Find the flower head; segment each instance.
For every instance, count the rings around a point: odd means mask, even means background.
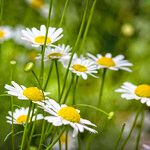
[[[99,69],[102,68],[106,68],[112,70],[120,70],[118,69],[123,70],[130,72],[131,72],[131,69],[128,68],[128,67],[133,65],[126,60],[124,60],[124,56],[122,55],[117,55],[117,56],[113,58],[111,54],[109,53],[108,53],[104,56],[100,55],[102,54],[97,54],[97,57],[93,56],[93,55],[88,53],[89,58],[93,60]]]
[[[89,59],[86,58],[81,55],[79,58],[77,55],[78,54],[74,54],[71,64],[69,69],[78,76],[82,76],[83,79],[87,79],[87,75],[90,75],[95,77],[97,76],[93,75],[93,73],[97,73],[97,67],[94,63],[94,62]],[[68,60],[62,61],[61,61],[65,68],[67,68],[69,63],[69,58]]]
[[[84,119],[82,119],[80,115],[80,111],[79,110],[74,108],[74,107],[69,106],[62,104],[64,105],[60,105],[55,101],[51,99],[49,99],[42,102],[38,103],[42,109],[52,115],[53,116],[46,116],[45,119],[46,120],[51,123],[55,126],[69,125],[74,129],[73,133],[73,137],[75,137],[78,133],[79,132],[84,132],[84,128],[85,129],[93,133],[97,133],[97,131],[87,126],[88,125],[92,126],[96,126],[96,125],[92,123],[88,120]]]
[[[143,103],[146,103],[147,106],[150,106],[150,85],[146,84],[142,84],[137,86],[131,83],[127,82],[126,82],[121,86],[122,87],[114,91],[122,93],[121,96],[121,97],[126,99],[129,100],[135,99],[136,100],[140,100],[142,104]]]
[[[12,32],[10,27],[6,26],[0,26],[0,43],[4,42],[6,40],[10,39],[12,35]]]
[[[23,108],[23,107],[19,109],[15,109],[15,111],[13,113],[13,123],[16,124],[25,124],[27,120],[27,116],[28,114],[29,108]],[[37,110],[35,109],[32,119],[31,121],[32,109],[30,115],[28,121],[29,119],[29,122],[37,120],[40,120],[44,118],[42,114],[37,114],[37,116],[35,116],[35,114]],[[6,116],[7,120],[8,123],[12,124],[12,112],[10,111],[8,111],[8,116]]]
[[[11,84],[12,82],[12,86],[6,84],[5,87],[5,89],[9,90],[6,92],[10,95],[18,97],[18,99],[25,100],[30,100],[36,103],[37,102],[44,100],[44,95],[45,96],[49,94],[50,93],[44,92],[44,94],[43,96],[43,92],[39,89],[36,87],[30,87],[26,88],[26,87],[22,85],[18,85],[16,82],[12,81]]]
[[[46,33],[46,29],[45,25],[41,25],[40,30],[36,29],[37,28],[32,28],[31,30],[28,28],[25,29],[27,30],[22,30],[22,39],[31,43],[32,45],[33,46],[38,47],[42,45],[44,45],[45,40],[46,36],[45,37]],[[46,45],[48,46],[53,45],[51,44],[57,41],[63,37],[63,34],[60,34],[63,32],[62,28],[58,28],[58,29],[51,27],[48,28],[48,33],[46,41]]]

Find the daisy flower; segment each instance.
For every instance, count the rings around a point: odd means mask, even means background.
[[[31,30],[28,28],[25,29],[27,30],[22,30],[22,39],[31,43],[33,45],[31,46],[38,47],[42,45],[44,45],[45,37],[46,33],[46,29],[45,25],[41,25],[40,28],[40,30],[36,29],[37,28],[32,28]],[[57,41],[63,37],[63,34],[60,34],[64,31],[63,30],[62,28],[55,29],[57,28],[51,27],[48,28],[48,33],[46,43],[47,46],[55,46],[51,44]]]
[[[82,78],[86,80],[87,79],[87,75],[91,75],[91,76],[95,77],[97,76],[93,75],[93,73],[97,73],[97,67],[94,62],[89,59],[86,58],[81,55],[79,58],[77,55],[78,54],[74,54],[71,64],[69,70],[70,68],[70,71],[74,73],[78,76],[82,76]],[[67,60],[61,61],[65,68],[67,68],[69,63],[69,59]]]
[[[13,123],[16,124],[25,124],[26,122],[29,109],[30,108],[23,108],[23,107],[19,109],[15,109],[15,111],[13,113]],[[39,120],[43,119],[44,118],[42,114],[37,114],[37,116],[34,115],[36,115],[36,111],[38,110],[35,109],[32,119],[32,121]],[[8,111],[8,116],[6,116],[7,122],[8,123],[12,124],[12,112],[10,111]],[[29,119],[29,122],[31,122],[32,109],[31,111]]]
[[[26,0],[27,3],[31,6],[38,9],[42,8],[44,5],[44,0]]]
[[[75,137],[78,133],[79,132],[84,132],[84,129],[89,131],[93,133],[97,133],[97,131],[87,126],[88,125],[96,127],[96,125],[92,123],[88,120],[84,119],[82,119],[80,115],[80,111],[77,109],[76,109],[73,107],[68,106],[64,104],[62,105],[60,105],[55,101],[51,99],[47,99],[49,100],[45,100],[44,103],[42,102],[39,103],[40,107],[50,114],[51,116],[46,116],[45,119],[46,120],[51,123],[55,126],[69,125],[74,129],[73,133],[73,137]]]
[[[0,26],[0,43],[4,42],[6,40],[10,39],[12,35],[12,32],[10,27],[6,26]]]
[[[93,55],[88,53],[87,56],[88,54],[89,58],[93,60],[96,64],[99,69],[102,68],[106,68],[112,70],[124,70],[130,72],[132,72],[130,71],[132,70],[127,67],[132,66],[132,63],[131,63],[126,60],[125,60],[123,55],[117,55],[117,56],[113,58],[112,55],[113,54],[108,53],[104,56],[100,55],[102,54],[97,54],[97,57],[96,57]]]
[[[62,45],[58,45],[58,46],[54,48],[48,47],[45,49],[44,59],[45,61],[55,59],[60,60],[58,61],[64,60],[64,61],[69,59],[71,57],[69,57],[71,49],[71,48],[68,44],[66,47],[63,43]],[[41,59],[42,55],[41,57],[41,53],[37,58],[37,59]]]
[[[150,85],[146,84],[141,84],[137,86],[129,82],[126,82],[121,86],[122,87],[114,91],[122,93],[121,96],[121,97],[126,99],[129,100],[135,99],[136,100],[140,100],[142,104],[143,103],[146,103],[147,106],[150,106]]]
[[[36,103],[37,102],[44,100],[44,97],[48,95],[50,93],[46,92],[43,92],[39,89],[36,87],[30,87],[26,88],[26,87],[22,85],[18,85],[16,82],[12,81],[11,84],[12,82],[12,87],[11,85],[7,85],[6,83],[5,88],[5,89],[9,90],[6,92],[10,95],[18,97],[18,99],[23,100],[30,100]]]

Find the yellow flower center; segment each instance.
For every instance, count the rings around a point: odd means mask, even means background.
[[[54,58],[58,58],[62,56],[62,54],[61,53],[57,53],[55,52],[48,55],[49,60],[50,59],[56,57]]]
[[[150,98],[150,85],[144,84],[137,86],[137,88],[135,90],[135,94],[141,97],[145,97]]]
[[[44,5],[44,1],[42,0],[32,0],[31,5],[34,7],[39,8],[43,6]]]
[[[112,58],[102,57],[98,59],[97,62],[100,66],[101,65],[108,67],[112,67],[115,66],[115,63]]]
[[[37,43],[42,44],[40,45],[44,44],[45,40],[45,36],[38,36],[36,37],[35,37],[34,41]],[[51,42],[51,41],[50,37],[47,37],[46,44],[50,44]]]
[[[26,88],[23,92],[23,95],[27,97],[29,100],[36,101],[42,101],[44,98],[42,91],[36,87],[28,87],[30,88]]]
[[[67,106],[67,107],[62,108],[58,111],[58,115],[67,120],[71,122],[79,122],[80,120],[80,115],[75,108]]]
[[[5,34],[6,33],[2,30],[0,30],[0,39],[4,38]]]
[[[74,64],[72,67],[73,69],[80,72],[84,72],[87,71],[87,67],[84,66],[79,64]]]
[[[23,115],[19,116],[16,120],[17,123],[20,124],[25,123],[27,119],[27,115]]]

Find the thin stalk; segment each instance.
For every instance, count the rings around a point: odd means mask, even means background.
[[[44,91],[45,91],[49,82],[49,81],[51,74],[53,66],[53,61],[52,61],[49,68],[48,74],[44,87]]]
[[[63,22],[66,11],[69,1],[70,0],[66,0],[64,8],[62,14],[61,19],[59,25],[59,27],[61,27]]]
[[[79,50],[81,51],[84,45],[85,41],[89,28],[92,18],[94,11],[97,0],[94,0],[94,1],[91,8],[90,13],[87,24],[85,28],[85,33],[84,31],[83,37]]]
[[[35,72],[33,70],[32,73],[38,83],[38,84],[40,88],[41,89],[42,89],[41,84]]]
[[[67,128],[64,127],[60,133],[59,131],[59,134],[57,136],[49,146],[47,146],[46,150],[50,150],[53,146],[59,139],[65,130]]]
[[[46,45],[48,33],[48,29],[50,24],[50,20],[51,12],[52,8],[53,0],[49,0],[49,10],[47,23],[46,28],[46,33],[45,37],[44,44],[42,47],[41,53],[42,55],[41,62],[40,75],[39,79],[40,78],[41,85],[43,85],[43,81],[44,71],[44,57]]]
[[[59,137],[59,150],[62,150],[61,139]]]
[[[66,132],[65,145],[65,150],[68,150],[68,129]]]
[[[59,101],[59,103],[61,99],[65,89],[67,79],[69,71],[69,68],[71,64],[73,56],[77,49],[77,47],[79,43],[80,37],[81,39],[82,32],[84,28],[84,25],[87,12],[88,8],[88,2],[89,0],[86,1],[86,6],[84,12],[81,24],[77,38],[74,46],[72,50],[72,54],[70,59],[69,62],[65,75],[64,80],[63,86],[60,97]]]
[[[104,68],[103,70],[101,82],[100,86],[99,97],[97,107],[100,107],[102,99],[103,91],[105,79],[107,69]]]
[[[140,124],[139,132],[136,140],[136,150],[140,149],[139,148],[139,143],[142,131],[143,124],[144,118],[145,113],[143,109],[142,114]]]
[[[25,125],[24,131],[22,139],[21,147],[20,150],[24,150],[25,138],[26,138],[27,130],[28,123],[30,115],[32,105],[32,101],[30,101],[29,109],[28,112],[27,119]]]
[[[125,122],[122,126],[121,130],[118,137],[117,142],[116,142],[114,150],[117,150],[118,147],[123,134],[125,126]]]
[[[123,150],[125,147],[128,141],[129,140],[135,126],[140,112],[140,109],[139,109],[136,114],[135,117],[135,118],[133,122],[132,126],[127,137],[123,143],[121,147],[121,150]]]
[[[55,60],[55,64],[56,72],[57,79],[58,91],[58,100],[60,97],[60,80],[59,73],[57,60]]]
[[[2,25],[2,22],[3,12],[4,0],[1,0],[0,3],[0,25]]]
[[[78,135],[78,150],[81,150],[81,142],[80,135]]]
[[[61,104],[66,103],[68,95],[69,95],[70,90],[72,86],[72,84],[74,80],[74,75],[73,73],[71,81],[69,85],[68,89],[64,98],[61,102]]]
[[[75,105],[75,101],[76,91],[77,86],[79,77],[77,76],[76,75],[76,79],[73,91],[73,99],[72,104]]]

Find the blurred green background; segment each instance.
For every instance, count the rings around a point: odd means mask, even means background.
[[[91,109],[80,107],[82,117],[90,120],[98,125],[99,134],[95,135],[94,139],[90,145],[90,149],[95,150],[111,150],[117,139],[121,126],[125,122],[129,123],[129,119],[136,111],[138,105],[139,105],[137,101],[125,101],[121,99],[120,94],[115,93],[114,90],[118,88],[125,81],[129,81],[135,84],[145,83],[150,84],[150,80],[149,76],[150,72],[150,40],[149,36],[150,28],[150,0],[97,0],[93,16],[85,42],[84,46],[81,50],[79,44],[77,52],[79,54],[89,52],[95,54],[99,53],[104,54],[108,52],[112,53],[113,55],[124,54],[127,60],[134,64],[132,68],[133,72],[129,73],[124,71],[108,71],[107,73],[102,104],[102,108],[108,112],[112,111],[116,112],[114,118],[110,121],[102,114]],[[35,68],[35,72],[39,73],[39,64],[35,62],[34,58],[38,51],[34,49],[28,49],[16,43],[12,39],[1,44],[0,60],[0,70],[1,74],[0,81],[0,93],[4,93],[4,85],[10,83],[10,76],[11,68],[10,61],[15,59],[17,63],[13,70],[13,80],[26,86],[36,85],[36,81],[31,73],[26,73],[23,69],[25,64],[30,61],[34,61],[36,65]],[[46,24],[47,20],[43,17],[38,9],[31,6],[24,0],[4,0],[3,14],[1,25],[8,25],[14,28],[19,25],[22,25],[29,28],[34,27],[39,28],[41,24]],[[70,0],[67,9],[62,27],[64,31],[64,36],[58,43],[70,44],[73,47],[78,34],[85,6],[86,0]],[[101,75],[100,71],[100,78],[88,77],[88,80],[79,79],[76,98],[77,103],[82,103],[96,105],[98,96],[99,86]],[[11,150],[11,138],[9,137],[5,143],[4,139],[11,130],[11,125],[6,123],[6,116],[9,109],[10,111],[10,97],[0,97],[0,149]],[[55,0],[53,4],[52,16],[50,25],[58,28],[65,2],[65,0]],[[47,91],[51,93],[51,98],[56,98],[57,91],[55,69],[53,69],[52,76]],[[81,134],[81,141],[86,145],[88,141],[86,137],[90,135],[87,131],[85,134]],[[85,26],[87,25],[90,10],[93,2],[93,0],[89,0],[88,9]],[[59,64],[61,77],[61,84],[63,81],[64,73],[64,69],[61,64]],[[28,105],[28,102],[23,102],[15,99],[15,104],[22,106]],[[16,147],[19,142],[21,135],[16,135]],[[20,126],[16,126],[16,132],[24,129]],[[47,73],[49,65],[50,64],[46,63],[45,74]],[[99,116],[94,121],[93,115]],[[149,139],[149,132],[150,128],[147,133]],[[44,2],[48,4],[48,0]],[[132,149],[131,145],[128,146]],[[85,145],[81,148],[84,149]],[[82,40],[83,34],[80,40]]]

